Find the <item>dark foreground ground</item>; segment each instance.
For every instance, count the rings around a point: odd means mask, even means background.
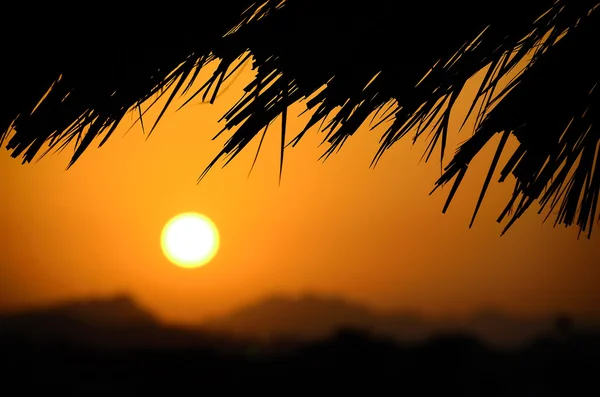
[[[205,395],[228,395],[257,392],[261,395],[296,395],[300,393],[321,396],[345,394],[415,396],[575,396],[600,395],[600,337],[580,336],[562,340],[541,338],[518,349],[508,350],[494,350],[467,336],[441,336],[416,345],[401,345],[353,331],[344,331],[327,340],[277,352],[268,351],[258,346],[230,349],[225,354],[223,348],[157,348],[119,349],[82,347],[62,343],[37,343],[6,340],[0,344],[1,383],[0,395],[9,396],[45,395],[86,396]]]

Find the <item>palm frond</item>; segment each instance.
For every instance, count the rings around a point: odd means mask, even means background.
[[[529,67],[519,79],[519,84],[514,86],[481,123],[474,136],[461,147],[436,185],[442,185],[461,175],[475,156],[494,134],[504,131],[514,134],[521,143],[501,172],[500,181],[504,181],[511,172],[516,178],[516,185],[512,199],[498,220],[504,219],[511,208],[515,207],[505,231],[538,199],[541,205],[540,213],[548,209],[548,216],[557,209],[556,224],[571,225],[575,222],[581,231],[591,235],[600,189],[600,167],[598,163],[600,135],[598,128],[599,97],[597,87],[600,80],[600,65],[596,52],[600,16],[596,11],[573,26],[565,37]]]
[[[201,96],[213,103],[224,83],[240,64],[240,57],[251,51],[257,76],[243,96],[223,117],[224,127],[220,134],[232,131],[222,149],[201,175],[201,179],[222,158],[227,165],[278,117],[282,117],[281,162],[285,146],[297,144],[311,127],[322,123],[328,145],[324,158],[337,151],[374,113],[391,122],[382,137],[380,150],[374,155],[374,166],[389,147],[413,130],[417,140],[426,131],[432,131],[425,158],[429,159],[437,147],[444,159],[451,111],[466,81],[482,69],[488,69],[469,113],[477,113],[476,132],[458,151],[436,186],[455,180],[445,211],[467,169],[469,163],[494,134],[505,131],[516,134],[522,145],[502,172],[503,178],[512,171],[518,182],[512,202],[523,196],[511,223],[539,196],[555,173],[559,173],[541,199],[544,204],[564,193],[558,221],[569,224],[574,220],[573,208],[580,197],[578,224],[585,230],[594,214],[598,197],[599,176],[591,170],[597,166],[592,126],[595,94],[587,94],[596,81],[598,66],[586,56],[598,45],[591,12],[600,2],[596,0],[493,1],[478,9],[466,0],[439,3],[372,0],[368,4],[338,0],[268,0],[257,3],[242,0],[215,3],[201,22],[177,21],[185,30],[178,32],[159,30],[147,43],[137,39],[131,46],[124,45],[123,37],[138,37],[143,22],[119,32],[115,40],[94,40],[84,48],[75,40],[43,54],[56,56],[40,66],[38,56],[10,42],[5,52],[20,60],[12,67],[8,93],[15,93],[15,99],[0,115],[0,141],[13,132],[7,146],[14,156],[30,162],[47,143],[51,150],[77,142],[71,165],[95,139],[104,134],[102,145],[127,112],[171,89],[167,107],[176,95]],[[305,99],[312,116],[303,130],[287,143],[285,124],[288,106]],[[189,91],[201,68],[213,61],[220,62],[214,74],[194,94]],[[529,66],[505,90],[498,85],[533,53]],[[565,54],[593,65],[578,71],[566,61]],[[499,153],[493,163],[475,212],[477,212],[499,158]],[[565,131],[565,120],[581,116],[587,105],[592,106],[582,121],[576,121]],[[25,89],[22,81],[38,69]],[[572,87],[562,82],[574,74]],[[43,102],[37,103],[54,81]]]
[[[201,20],[188,20],[186,16],[171,23],[155,26],[151,23],[165,10],[155,10],[149,15],[130,15],[133,19],[122,17],[112,26],[114,31],[109,36],[99,25],[109,23],[114,19],[109,10],[100,10],[92,22],[75,10],[64,15],[60,9],[48,10],[47,24],[29,26],[29,35],[40,37],[36,42],[14,39],[3,44],[3,53],[9,54],[14,61],[8,63],[8,85],[4,94],[11,99],[2,110],[0,117],[0,144],[10,136],[7,145],[13,157],[23,157],[23,162],[30,162],[48,142],[50,150],[63,148],[70,142],[76,142],[76,148],[70,164],[71,166],[94,140],[104,134],[103,144],[127,112],[154,98],[154,103],[171,88],[173,96],[190,90],[186,80],[193,80],[201,67],[216,59],[212,52],[222,38],[235,23],[258,17],[272,11],[248,0],[239,0],[235,2],[217,2],[205,7],[206,16]],[[76,36],[60,29],[72,29],[83,37]],[[212,19],[211,14],[221,16]]]

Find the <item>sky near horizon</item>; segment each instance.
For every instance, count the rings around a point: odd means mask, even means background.
[[[299,145],[286,151],[281,186],[278,182],[280,133],[277,124],[270,128],[253,172],[248,176],[259,137],[226,168],[215,167],[200,184],[195,184],[198,176],[228,138],[211,139],[223,125],[218,120],[235,102],[254,73],[247,69],[212,106],[195,101],[176,113],[172,107],[147,141],[138,125],[125,134],[134,119],[128,116],[103,148],[92,146],[70,170],[64,171],[72,152],[50,155],[35,163],[23,165],[4,150],[0,160],[0,175],[6,187],[0,194],[0,310],[70,298],[129,293],[168,322],[193,322],[226,312],[272,294],[299,294],[310,292],[341,296],[382,309],[410,309],[433,315],[462,314],[493,306],[518,315],[565,311],[573,313],[600,313],[600,234],[577,240],[577,228],[552,227],[553,219],[544,224],[535,206],[501,238],[502,225],[495,222],[513,189],[511,177],[503,184],[493,183],[472,230],[468,225],[499,136],[471,167],[447,214],[440,213],[451,186],[429,195],[440,172],[439,160],[418,164],[427,142],[423,139],[414,146],[409,136],[389,150],[375,169],[368,168],[383,130],[363,126],[338,153],[323,163],[317,160],[327,146],[317,147],[324,135],[313,129]],[[173,216],[190,210],[210,216],[220,230],[221,248],[211,263],[199,269],[182,269],[171,264],[160,251],[160,229]],[[453,115],[448,162],[455,146],[468,137],[469,129],[456,133],[469,102],[463,98]],[[289,117],[289,138],[301,130],[304,118]],[[292,109],[297,115],[305,108],[302,103]],[[464,95],[474,94],[472,84]],[[508,150],[499,163],[506,162]],[[516,147],[511,140],[507,149]]]

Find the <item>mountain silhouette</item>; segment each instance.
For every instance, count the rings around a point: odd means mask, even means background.
[[[530,341],[540,336],[564,336],[573,331],[573,319],[567,316],[556,318],[519,318],[497,310],[484,310],[465,318],[427,318],[411,312],[379,312],[360,304],[340,298],[306,294],[297,298],[276,295],[241,308],[228,315],[215,318],[193,326],[177,327],[166,325],[131,297],[127,295],[72,301],[0,315],[0,341],[13,340],[40,343],[64,343],[108,347],[132,348],[143,347],[185,347],[238,348],[258,343],[265,348],[286,349],[308,341],[324,340],[345,331],[357,331],[379,338],[391,339],[397,342],[418,342],[446,334],[467,334],[494,345],[514,345]],[[577,321],[576,332],[586,328],[600,329],[596,324]]]
[[[338,298],[325,297],[312,294],[308,294],[295,299],[282,296],[273,296],[242,308],[227,315],[209,320],[202,324],[204,329],[241,336],[249,336],[265,340],[274,340],[282,338],[306,340],[321,339],[334,335],[339,329],[350,329],[363,330],[380,337],[387,337],[402,342],[410,342],[421,341],[439,334],[470,334],[495,345],[511,345],[523,343],[542,335],[552,335],[555,331],[555,321],[552,317],[524,318],[512,316],[499,310],[483,310],[464,318],[427,318],[411,312],[384,313],[375,311],[359,304]],[[594,327],[595,325],[581,323],[583,327]]]
[[[227,316],[213,319],[201,324],[206,328],[238,335],[247,335],[264,339],[275,337],[305,338],[316,339],[327,337],[335,330],[331,328],[352,327],[370,328],[375,319],[374,314],[367,308],[360,305],[352,305],[340,299],[319,297],[311,295],[307,295],[297,300],[279,296],[273,296],[255,304],[244,307]]]
[[[63,343],[95,347],[134,348],[150,347],[154,348],[195,347],[218,346],[222,344],[223,338],[194,329],[195,330],[173,327],[164,325],[150,312],[142,307],[129,295],[118,295],[113,297],[72,301],[0,315],[0,340],[5,341],[16,341],[30,343]],[[228,347],[232,343],[227,341]]]
[[[21,312],[0,315],[0,332],[4,333],[11,332],[32,332],[41,331],[46,332],[51,329],[63,327],[102,328],[146,327],[159,325],[157,319],[151,314],[143,309],[130,297],[126,295],[119,295],[110,298],[82,300],[65,302],[45,307],[29,309]]]
[[[597,395],[597,378],[600,348],[598,335],[585,336],[573,333],[573,320],[563,315],[546,325],[561,331],[563,339],[541,337],[512,349],[502,351],[486,344],[475,333],[508,331],[533,332],[524,322],[498,311],[483,311],[466,320],[431,320],[409,313],[382,313],[339,298],[306,295],[296,299],[275,296],[248,306],[220,319],[207,322],[204,327],[212,326],[212,333],[201,327],[182,329],[163,324],[130,297],[123,296],[67,302],[0,316],[0,367],[4,369],[2,390],[19,390],[20,395],[56,394],[61,395],[167,395],[203,391],[228,395],[241,392],[258,391],[263,395],[280,395],[293,387],[296,392],[335,390],[336,394],[355,393],[361,388],[370,394],[451,395],[471,396],[492,395]],[[269,339],[264,343],[252,338],[234,338],[217,334],[215,329]],[[418,338],[425,339],[416,343],[398,343],[398,339]]]

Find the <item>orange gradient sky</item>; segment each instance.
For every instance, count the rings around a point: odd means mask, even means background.
[[[37,163],[23,166],[5,151],[0,158],[0,175],[6,187],[0,193],[0,310],[77,297],[130,293],[168,322],[192,322],[223,313],[273,293],[298,294],[308,291],[348,297],[382,309],[412,309],[428,314],[465,314],[481,308],[497,307],[520,315],[564,311],[576,313],[600,312],[600,274],[598,232],[590,240],[577,238],[577,228],[555,228],[533,209],[502,238],[502,226],[495,222],[513,187],[512,182],[493,184],[472,230],[468,226],[495,144],[472,166],[447,215],[440,213],[450,187],[428,195],[441,171],[439,161],[418,164],[425,147],[425,139],[413,147],[409,137],[392,148],[375,169],[368,169],[382,130],[363,127],[339,153],[323,163],[316,160],[326,148],[318,145],[324,135],[313,131],[296,147],[286,151],[282,184],[278,185],[279,129],[272,126],[251,176],[247,177],[259,139],[223,170],[216,166],[198,186],[196,179],[228,137],[210,140],[223,125],[217,121],[237,99],[254,74],[248,68],[213,105],[193,103],[176,113],[174,105],[147,141],[139,126],[124,135],[134,118],[129,116],[103,148],[91,148],[70,170],[64,171],[71,152],[47,156]],[[173,215],[191,210],[205,214],[215,222],[221,234],[221,247],[213,262],[194,271],[173,266],[163,255],[160,246],[160,230]],[[464,101],[458,104],[452,126],[457,129],[468,104]],[[289,118],[289,137],[300,131],[304,119]],[[466,139],[471,132],[452,133],[452,146]],[[305,108],[302,103],[292,109],[296,114]]]

